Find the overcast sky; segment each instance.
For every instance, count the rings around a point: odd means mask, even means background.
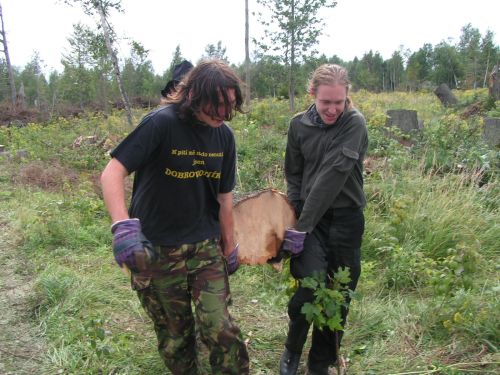
[[[401,46],[414,52],[428,42],[434,46],[444,40],[454,43],[458,41],[462,27],[469,23],[484,35],[488,29],[494,32],[497,46],[500,38],[500,1],[489,0],[460,1],[456,0],[340,0],[335,8],[324,10],[321,14],[326,22],[324,34],[316,48],[329,57],[336,55],[348,62],[356,56],[360,58],[368,51],[379,52],[386,60]],[[178,44],[185,58],[195,62],[203,55],[206,46],[221,41],[230,63],[240,64],[245,58],[245,33],[244,0],[122,0],[123,13],[111,12],[110,20],[121,39],[119,50],[120,58],[129,56],[128,43],[132,40],[140,42],[147,49],[156,73],[161,74],[167,69]],[[55,69],[62,72],[61,57],[70,46],[66,39],[73,33],[73,24],[80,22],[92,25],[93,20],[84,14],[80,8],[67,6],[60,0],[0,0],[12,65],[23,67],[37,51],[44,63],[44,72]],[[262,31],[256,17],[251,15],[250,24],[250,37],[260,38]],[[250,12],[257,10],[256,0],[249,0]]]

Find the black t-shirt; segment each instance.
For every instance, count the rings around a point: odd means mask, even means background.
[[[111,152],[111,156],[121,162],[129,173],[135,172],[132,199],[129,211],[130,217],[140,218],[145,236],[155,245],[175,246],[188,243],[194,243],[220,235],[218,194],[231,192],[235,185],[236,156],[234,135],[226,124],[216,128],[200,123],[190,123],[182,121],[178,118],[176,105],[170,105],[149,113],[133,131]]]

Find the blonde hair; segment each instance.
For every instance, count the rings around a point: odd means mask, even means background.
[[[335,64],[323,64],[316,69],[312,74],[308,84],[307,90],[309,94],[315,96],[320,85],[341,85],[346,87],[346,90],[348,96],[351,84],[348,75],[347,69],[339,65]],[[352,108],[352,103],[351,99],[347,96],[347,100],[346,107],[348,109]]]

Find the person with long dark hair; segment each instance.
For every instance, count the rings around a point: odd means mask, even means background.
[[[160,356],[174,375],[199,375],[196,339],[197,333],[210,352],[209,359],[213,374],[249,374],[248,352],[241,333],[228,312],[229,290],[228,275],[238,268],[238,247],[234,240],[232,210],[236,165],[235,139],[232,131],[225,122],[241,111],[243,102],[239,78],[223,61],[210,60],[201,62],[189,71],[173,93],[167,96],[166,105],[146,115],[135,129],[111,152],[112,158],[101,175],[104,200],[112,220],[113,250],[116,262],[122,267],[130,269],[132,288],[136,291],[142,305],[154,323]],[[135,172],[130,208],[126,208],[124,178]]]

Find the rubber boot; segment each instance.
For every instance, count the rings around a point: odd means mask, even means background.
[[[285,349],[281,357],[280,362],[280,375],[295,375],[298,369],[300,361],[301,353],[292,352],[285,347]]]
[[[313,361],[312,362],[310,358],[308,358],[307,365],[307,375],[329,375],[329,363],[327,362],[323,362]]]
[[[307,375],[329,375],[329,370],[328,365],[327,367],[317,368],[312,368],[308,367],[307,371]]]

